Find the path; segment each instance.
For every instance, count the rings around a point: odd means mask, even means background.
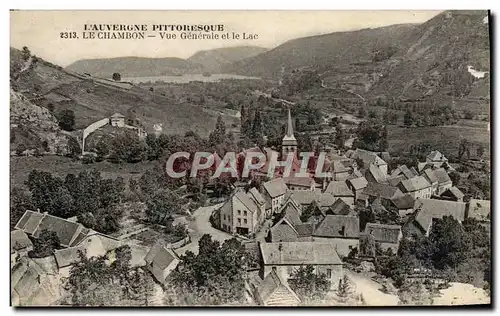
[[[191,238],[191,242],[185,246],[177,249],[174,251],[179,255],[184,255],[187,251],[191,251],[196,254],[198,253],[198,242],[201,237],[205,234],[210,234],[213,240],[218,240],[219,242],[223,242],[228,239],[230,239],[234,236],[214,228],[213,228],[209,220],[211,215],[214,210],[222,206],[222,204],[219,204],[211,206],[205,207],[201,207],[194,211],[193,215],[194,221],[190,223],[189,227],[192,231],[190,234]]]
[[[369,277],[359,273],[357,273],[346,269],[346,273],[351,280],[355,283],[357,292],[362,294],[367,306],[393,306],[398,305],[399,299],[396,295],[389,294],[383,293],[380,289],[382,286],[378,283],[374,281]]]

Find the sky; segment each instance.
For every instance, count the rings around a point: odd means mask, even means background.
[[[20,48],[27,45],[33,54],[64,67],[79,59],[102,58],[129,56],[152,57],[172,57],[187,58],[201,50],[244,45],[253,45],[271,49],[291,39],[335,32],[363,29],[403,23],[422,23],[437,15],[440,11],[270,11],[124,11],[10,11],[10,42],[12,47]],[[240,33],[257,34],[259,39],[249,40],[238,39],[200,40],[179,39],[181,32],[176,32],[178,38],[174,40],[166,40],[159,37],[133,40],[82,39],[85,24],[147,24],[149,29],[148,34],[153,34],[150,27],[154,24],[224,24],[226,31]],[[60,32],[76,31],[79,39],[61,39]]]

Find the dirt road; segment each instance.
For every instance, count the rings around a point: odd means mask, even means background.
[[[228,239],[232,238],[232,235],[216,229],[212,227],[209,220],[212,213],[215,209],[219,208],[223,204],[218,204],[211,206],[198,208],[193,214],[195,220],[189,224],[191,240],[189,244],[185,246],[175,250],[178,255],[183,255],[189,250],[196,254],[198,253],[198,242],[201,237],[205,234],[210,234],[213,240],[217,240],[223,242]]]
[[[396,295],[389,294],[383,293],[380,289],[381,285],[374,281],[369,277],[362,274],[347,270],[346,269],[346,273],[356,286],[356,291],[362,295],[365,301],[367,306],[391,306],[398,305],[399,299]]]

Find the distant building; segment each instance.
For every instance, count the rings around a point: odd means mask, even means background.
[[[399,243],[403,236],[402,233],[401,226],[397,225],[388,225],[376,223],[367,223],[365,229],[365,233],[374,236],[375,241],[378,243],[383,251],[387,251],[387,249],[391,249],[393,254],[397,254],[399,246]]]
[[[19,257],[25,256],[33,249],[33,245],[32,241],[28,237],[28,236],[24,231],[20,230],[11,231],[10,236],[11,261],[12,266],[16,262]]]
[[[340,257],[344,257],[348,256],[352,249],[359,247],[359,217],[355,216],[335,215],[327,215],[322,222],[318,224],[313,233],[313,238],[315,242],[327,242],[332,244]]]
[[[346,184],[350,190],[354,193],[354,199],[357,200],[364,189],[368,184],[368,182],[365,177],[361,177],[357,178],[351,179],[346,180]]]
[[[369,151],[361,149],[357,149],[355,150],[350,150],[345,153],[347,157],[352,159],[361,161],[362,165],[357,167],[361,169],[368,169],[370,165],[373,165],[381,170],[384,175],[388,175],[388,166],[386,161],[381,158],[374,152]]]
[[[464,193],[457,188],[458,187],[453,186],[442,193],[440,196],[441,199],[445,199],[447,200],[459,202],[463,202],[464,194]]]
[[[283,137],[282,144],[282,153],[285,158],[289,152],[297,153],[297,149],[298,143],[293,133],[293,126],[292,122],[290,109],[288,109],[288,115],[287,128],[285,136]]]
[[[110,125],[116,127],[125,127],[125,116],[119,113],[114,113],[110,118]]]
[[[263,183],[264,193],[264,197],[267,203],[266,208],[267,217],[268,217],[275,213],[280,209],[283,204],[285,197],[285,193],[287,192],[288,188],[285,183],[283,178],[275,178],[271,180]]]
[[[400,188],[402,192],[411,195],[414,199],[423,198],[430,198],[432,194],[432,188],[430,183],[422,176],[416,176],[411,178],[403,180],[398,184],[398,188]]]

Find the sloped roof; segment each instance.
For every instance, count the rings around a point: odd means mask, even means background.
[[[464,195],[456,186],[453,186],[442,193],[441,196],[452,196],[459,200],[463,199]]]
[[[282,195],[286,193],[287,189],[287,187],[283,179],[281,178],[276,178],[271,180],[264,183],[263,185],[265,189],[272,198],[274,198]]]
[[[32,235],[35,231],[44,215],[43,213],[27,210],[15,226],[15,228],[23,230],[25,233],[30,234]]]
[[[23,216],[16,225],[15,227],[24,231],[25,233],[30,234],[37,238],[39,237],[40,233],[44,230],[54,231],[57,235],[62,246],[67,246],[65,247],[73,246],[75,241],[80,233],[86,229],[80,224],[61,218],[46,214],[27,210]]]
[[[475,218],[482,221],[490,220],[489,218],[491,210],[491,205],[490,200],[471,199],[469,202],[468,208],[468,212],[467,216],[470,217]]]
[[[386,184],[382,184],[373,182],[369,182],[365,189],[363,191],[364,194],[371,196],[377,197],[381,197],[387,199],[392,199],[398,196],[402,196],[403,194],[400,189]]]
[[[391,200],[396,207],[401,210],[402,209],[408,209],[413,208],[415,203],[415,199],[409,194],[404,194],[404,195],[396,197]]]
[[[302,223],[302,221],[300,219],[300,213],[298,209],[291,203],[288,203],[283,210],[285,212],[284,214],[284,218],[287,218],[288,221],[294,225],[297,225]]]
[[[347,181],[352,185],[355,190],[357,190],[365,188],[367,186],[368,182],[365,177],[359,177],[357,178],[345,180]]]
[[[294,201],[295,201],[300,205],[308,205],[312,203],[313,201],[317,201],[321,192],[317,191],[301,190],[303,191],[295,191],[292,193],[292,197]]]
[[[243,191],[242,190],[238,190],[233,196],[233,198],[235,198],[239,200],[249,211],[253,213],[253,212],[258,211],[259,208],[253,199],[249,197],[249,195]]]
[[[451,180],[447,172],[444,168],[440,168],[433,171],[437,179],[439,184],[451,182]]]
[[[257,289],[257,294],[262,302],[267,305],[268,301],[276,291],[277,291],[281,288],[285,290],[288,298],[287,301],[290,300],[296,304],[300,303],[300,299],[297,295],[289,286],[286,281],[282,280],[273,269],[264,279]]]
[[[328,193],[320,193],[318,196],[318,203],[319,207],[323,208],[332,206],[338,198]]]
[[[311,186],[314,182],[314,180],[308,177],[301,177],[295,176],[291,176],[289,177],[283,178],[284,183],[288,186],[292,185],[294,186],[311,187]]]
[[[401,174],[396,176],[392,176],[386,179],[389,184],[390,185],[395,187],[396,186],[402,181],[406,179],[407,178],[403,175]]]
[[[386,165],[387,163],[383,160],[374,152],[369,151],[361,149],[357,149],[354,151],[350,151],[346,152],[347,157],[354,159],[360,159],[362,160],[364,164],[364,168],[367,168],[369,164],[374,164],[378,166],[381,165]]]
[[[387,182],[386,177],[386,175],[376,166],[372,164],[370,164],[369,168],[365,171],[368,173],[370,173],[377,183],[385,183]]]
[[[10,243],[11,253],[13,253],[17,250],[21,250],[33,246],[33,244],[26,233],[24,231],[20,230],[15,230],[10,232]]]
[[[300,237],[307,237],[312,236],[314,229],[314,224],[312,223],[300,223],[302,224],[297,224],[295,225],[295,229]]]
[[[343,200],[340,198],[338,198],[335,202],[330,208],[334,215],[347,215],[351,213],[352,212],[352,208]]]
[[[281,232],[280,234],[282,235],[289,232],[293,235],[291,237],[289,233],[284,235],[289,235],[285,237],[290,240],[293,236],[294,233],[297,237],[299,234],[294,225],[285,217],[283,217],[273,226],[270,229],[271,234],[274,235],[276,234],[276,231],[280,230]],[[290,227],[292,231],[286,230],[281,230],[283,227],[283,225]]]
[[[427,157],[426,158],[432,161],[440,162],[445,161],[447,160],[445,156],[440,152],[436,150],[437,151],[431,151],[431,153],[427,155]]]
[[[174,260],[178,260],[178,257],[172,249],[167,248],[158,241],[150,250],[147,254],[144,260],[148,264],[152,264],[157,267],[161,270],[163,270],[169,266]],[[164,281],[163,279],[158,281]]]
[[[350,190],[346,183],[346,181],[330,181],[330,182],[324,192],[332,195],[336,197],[353,197],[354,193]]]
[[[125,116],[120,113],[113,113],[115,114],[111,115],[111,118],[124,118]]]
[[[428,180],[431,184],[434,183],[438,183],[438,179],[435,174],[433,169],[425,169],[423,172],[423,174]]]
[[[327,215],[314,231],[314,236],[322,237],[326,237],[357,238],[359,235],[359,218],[356,216],[332,215]]]
[[[456,220],[463,221],[465,217],[466,204],[462,202],[458,202],[442,200],[432,199],[416,199],[414,208],[417,213],[415,217],[415,220],[425,232],[430,226],[433,218],[441,218],[445,216],[453,216]]]
[[[332,172],[335,173],[339,173],[348,172],[352,170],[352,168],[350,168],[347,166],[341,161],[336,160],[338,161],[333,161],[331,168]]]
[[[249,190],[249,193],[257,203],[258,204],[263,205],[261,204],[265,204],[265,200],[263,196],[260,193],[255,187],[254,187]]]
[[[398,243],[399,239],[398,238],[401,232],[401,226],[397,225],[388,225],[376,223],[367,223],[365,229],[365,234],[372,234],[377,242],[392,243]]]
[[[300,241],[302,242],[285,242],[259,243],[264,265],[305,265],[309,264],[316,265],[343,265],[332,243],[327,243]]]
[[[428,188],[432,185],[422,176],[417,176],[412,178],[401,181],[400,185],[404,187],[405,188],[407,192],[412,192],[422,190],[426,188]]]

